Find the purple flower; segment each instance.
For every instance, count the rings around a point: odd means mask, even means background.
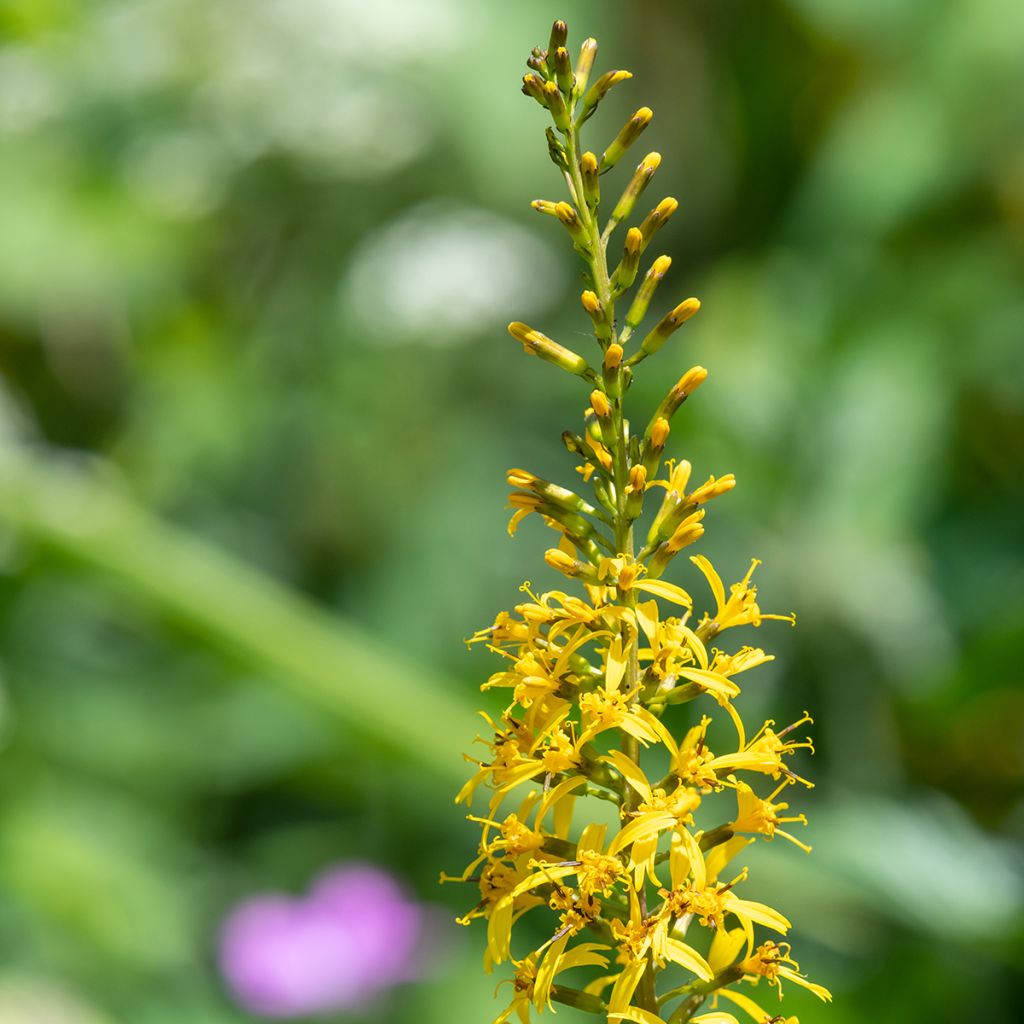
[[[219,961],[221,971],[237,1001],[248,1010],[267,1017],[290,1017],[349,1008],[367,1002],[380,992],[416,975],[424,928],[424,909],[407,897],[395,879],[381,869],[365,864],[349,864],[322,875],[303,899],[273,893],[254,897],[238,905],[225,920],[220,934]]]

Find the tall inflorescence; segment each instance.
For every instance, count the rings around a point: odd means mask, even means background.
[[[490,792],[486,813],[469,818],[481,828],[478,854],[458,880],[479,886],[479,902],[461,921],[486,920],[486,970],[511,960],[511,999],[494,1024],[561,1002],[615,1021],[726,1024],[738,1013],[759,1023],[795,1021],[765,1009],[764,990],[792,982],[828,1001],[829,992],[805,979],[791,955],[788,920],[774,907],[746,898],[748,868],[736,864],[750,843],[779,836],[809,851],[788,829],[805,818],[788,810],[790,787],[811,785],[789,766],[791,755],[812,746],[794,733],[809,717],[777,730],[771,720],[750,731],[739,716],[740,675],[773,658],[758,647],[726,643],[725,632],[793,616],[762,613],[749,572],[728,589],[705,557],[689,558],[709,586],[712,601],[699,613],[688,592],[662,578],[678,553],[702,537],[706,505],[735,486],[730,473],[693,486],[690,462],[664,459],[674,415],[708,375],[700,365],[685,371],[638,431],[625,416],[625,399],[637,366],[660,350],[699,308],[698,300],[686,298],[645,330],[640,328],[671,260],[660,255],[641,273],[645,252],[679,203],[666,197],[626,232],[617,264],[610,269],[607,252],[616,229],[629,221],[662,160],[652,151],[641,160],[613,205],[602,197],[602,179],[641,137],[653,114],[641,107],[600,153],[582,149],[581,130],[610,89],[632,76],[624,70],[592,75],[597,43],[587,38],[573,66],[567,48],[567,25],[557,21],[547,50],[533,49],[522,89],[549,113],[548,152],[567,185],[568,201],[536,200],[532,206],[561,224],[585,266],[588,286],[580,298],[598,347],[593,361],[521,322],[508,329],[528,352],[580,378],[589,396],[581,431],[562,434],[580,479],[571,489],[517,468],[508,473],[513,510],[509,531],[534,512],[559,536],[544,558],[583,593],[524,591],[528,599],[472,637],[505,660],[482,688],[508,688],[512,701],[497,721],[483,713],[492,735],[480,739],[488,751],[456,799],[468,805],[479,788]]]

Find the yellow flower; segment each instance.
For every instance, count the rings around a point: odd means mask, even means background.
[[[832,997],[830,992],[822,986],[812,983],[799,973],[799,965],[790,957],[790,944],[768,941],[757,948],[754,954],[741,962],[739,966],[748,974],[758,977],[764,977],[770,985],[777,987],[781,998],[782,994],[781,979],[786,979],[810,991],[823,1001],[831,1001]]]
[[[786,778],[767,799],[758,798],[749,785],[740,781],[735,782],[737,794],[737,817],[731,824],[732,831],[736,833],[754,833],[763,835],[770,840],[777,833],[809,854],[811,847],[801,842],[788,832],[778,828],[778,825],[794,822],[806,825],[807,821],[803,814],[783,817],[778,813],[788,809],[788,803],[773,803],[774,799],[792,780]]]
[[[749,624],[759,627],[764,619],[777,619],[795,624],[795,616],[762,613],[756,602],[756,589],[750,582],[753,572],[761,562],[754,558],[746,575],[741,581],[731,586],[730,595],[726,598],[724,585],[720,577],[711,564],[704,556],[693,556],[691,560],[705,576],[711,588],[717,606],[714,616],[705,616],[697,632],[710,637],[729,628]]]

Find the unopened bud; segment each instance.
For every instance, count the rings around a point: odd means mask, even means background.
[[[615,85],[632,77],[630,72],[623,70],[613,70],[602,74],[588,90],[582,99],[581,112],[576,123],[581,124],[590,117],[600,102]]]
[[[666,543],[669,551],[674,554],[695,541],[704,533],[704,527],[701,521],[705,513],[705,509],[700,509],[685,518]]]
[[[689,298],[670,311],[642,341],[640,351],[636,355],[641,358],[655,353],[661,348],[670,336],[700,309],[700,301],[695,298]]]
[[[649,213],[640,226],[640,230],[643,237],[643,248],[646,249],[655,233],[661,228],[676,211],[679,205],[675,198],[669,197],[664,199]]]
[[[549,566],[571,577],[577,577],[583,567],[579,561],[560,549],[552,548],[545,551],[544,560]]]
[[[629,148],[641,135],[653,118],[653,111],[647,107],[642,107],[633,114],[603,154],[601,162],[601,170],[605,171],[613,167]]]
[[[708,376],[707,370],[699,365],[688,370],[679,380],[667,394],[658,407],[654,417],[663,417],[670,420],[682,403]]]
[[[597,54],[598,46],[596,39],[588,38],[582,44],[575,70],[575,90],[578,95],[583,93],[587,86],[592,68]]]
[[[638,201],[653,177],[661,162],[660,153],[652,152],[645,157],[637,167],[634,174],[612,212],[611,219],[617,223],[629,217]]]
[[[568,51],[563,45],[554,50],[553,67],[556,81],[563,95],[567,96],[571,94],[573,86],[573,73]]]
[[[730,473],[718,478],[712,477],[688,496],[688,501],[693,504],[701,504],[725,493],[733,488],[736,483],[734,475]]]
[[[642,512],[644,496],[646,488],[647,471],[644,465],[634,465],[630,471],[629,481],[625,489],[626,501],[626,513],[628,518],[632,520],[638,518]]]
[[[624,246],[624,254],[611,279],[612,287],[617,294],[621,294],[631,286],[635,280],[639,265],[640,256],[643,246],[643,236],[638,228],[630,228],[627,233]]]
[[[567,155],[564,147],[558,139],[554,131],[549,126],[545,132],[548,145],[548,153],[551,160],[562,172],[569,172],[569,164]]]
[[[569,115],[564,98],[557,84],[553,81],[548,81],[543,84],[544,98],[547,106],[551,112],[555,125],[559,130],[568,131],[569,127]]]
[[[636,328],[645,316],[657,287],[671,266],[671,258],[663,255],[657,258],[649,269],[630,307],[626,317],[626,324],[631,330]]]
[[[650,433],[649,438],[651,446],[657,449],[663,449],[670,432],[670,426],[667,420],[659,417],[655,422]]]
[[[609,341],[611,336],[611,325],[608,321],[604,307],[594,292],[587,290],[582,293],[581,298],[582,305],[590,317],[594,326],[595,336],[600,342],[605,343]]]
[[[564,20],[559,19],[553,23],[549,40],[548,51],[549,55],[553,53],[560,47],[565,47],[568,36],[568,27]]]
[[[566,228],[576,245],[585,249],[589,247],[590,240],[577,212],[571,204],[563,201],[556,204],[555,215]]]
[[[530,489],[539,479],[535,475],[523,469],[514,468],[509,470],[506,475],[506,479],[509,486],[522,489]]]
[[[547,108],[548,104],[544,89],[544,80],[536,74],[528,74],[523,77],[522,92],[526,95],[533,97],[541,106]]]
[[[552,216],[556,215],[557,202],[553,201],[537,199],[532,201],[530,205],[535,210]]]
[[[599,183],[599,168],[596,156],[590,152],[585,152],[580,160],[580,167],[585,200],[589,209],[593,211],[598,207],[600,194]]]
[[[602,391],[595,389],[590,396],[590,406],[599,419],[605,420],[609,418],[611,414],[611,407],[607,397]]]
[[[623,347],[617,343],[612,343],[605,352],[604,363],[605,370],[613,370],[618,367],[621,362],[623,355]]]
[[[526,63],[529,68],[546,78],[548,75],[548,68],[545,57],[545,52],[539,47],[534,47],[529,58],[527,59]]]
[[[571,373],[581,376],[587,376],[590,372],[589,366],[582,357],[525,324],[518,322],[514,322],[508,325],[508,331],[517,340],[521,342],[527,351],[557,365]]]

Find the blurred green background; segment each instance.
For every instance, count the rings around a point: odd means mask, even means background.
[[[700,477],[734,470],[740,486],[710,510],[704,551],[734,580],[756,553],[764,608],[798,612],[798,630],[766,627],[757,639],[780,656],[749,689],[747,709],[786,721],[811,707],[819,748],[806,801],[812,858],[780,843],[760,850],[754,876],[793,921],[800,965],[836,994],[832,1008],[786,999],[806,1023],[1024,1020],[1024,696],[1020,653],[1024,638],[1024,5],[1012,0],[654,0],[627,3],[432,0],[0,0],[0,1023],[5,1024],[222,1024],[250,1020],[225,994],[212,959],[218,922],[234,901],[267,888],[299,893],[325,865],[358,857],[385,865],[438,910],[437,950],[423,978],[357,1017],[362,1021],[490,1021],[492,981],[478,970],[483,935],[447,923],[473,896],[435,880],[468,861],[475,832],[451,803],[490,659],[460,641],[516,599],[548,541],[539,525],[507,539],[504,470],[515,464],[567,481],[573,472],[557,437],[582,411],[578,383],[521,354],[503,329],[515,317],[566,340],[583,332],[577,263],[557,226],[527,209],[530,198],[562,196],[544,147],[542,112],[517,90],[524,57],[561,15],[574,43],[598,35],[600,64],[636,72],[590,123],[594,149],[640,103],[656,110],[644,143],[666,157],[651,195],[677,194],[683,209],[659,240],[675,258],[669,287],[705,303],[683,340],[640,377],[634,402],[653,404],[678,371],[698,361],[712,374],[672,438]],[[700,590],[682,566],[672,578]]]

